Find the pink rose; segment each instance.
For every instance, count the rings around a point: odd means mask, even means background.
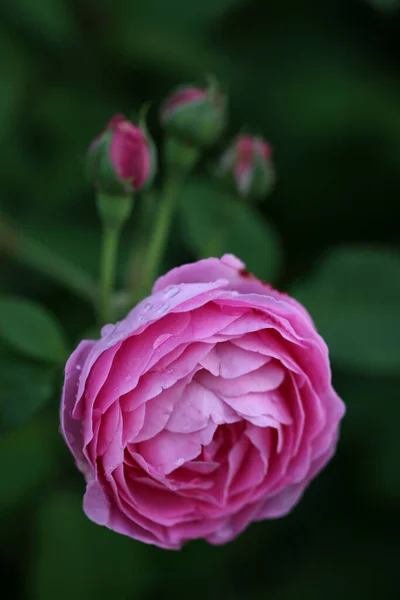
[[[263,138],[246,135],[242,135],[237,138],[225,152],[222,157],[220,162],[219,171],[220,176],[228,176],[232,181],[234,187],[239,195],[244,197],[261,198],[265,197],[272,189],[276,180],[274,167],[272,161],[272,148]]]
[[[62,430],[67,443],[87,481],[84,509],[88,517],[97,523],[144,542],[175,550],[190,539],[203,538],[213,544],[222,544],[234,538],[252,521],[281,517],[292,509],[308,484],[325,465],[334,453],[344,406],[332,387],[327,347],[318,334],[307,311],[292,298],[271,288],[246,272],[242,263],[231,254],[220,259],[212,258],[173,269],[155,283],[152,295],[140,303],[118,325],[105,325],[100,341],[82,341],[67,363],[61,411]]]
[[[180,88],[170,95],[165,102],[161,110],[161,122],[167,122],[174,111],[206,100],[207,96],[207,88],[199,88],[188,86]]]
[[[127,120],[125,116],[117,114],[113,117],[106,127],[104,132],[92,143],[89,149],[89,159],[91,163],[91,170],[95,185],[110,193],[117,191],[119,182],[128,191],[140,190],[146,183],[151,173],[152,163],[151,151],[144,131]]]
[[[226,122],[226,98],[214,81],[208,88],[199,88],[191,86],[181,86],[172,92],[163,102],[160,113],[160,121],[172,137],[182,139],[195,146],[207,146],[213,144],[220,136]]]

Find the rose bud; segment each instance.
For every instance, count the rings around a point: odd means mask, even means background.
[[[212,82],[208,88],[200,88],[189,86],[177,88],[164,102],[161,109],[161,123],[173,137],[178,137],[197,146],[205,146],[213,144],[220,136],[225,124],[226,100],[220,89]]]
[[[139,190],[152,179],[155,162],[152,152],[152,143],[144,128],[135,126],[122,115],[116,115],[111,120],[102,134],[90,146],[88,159],[91,178],[99,191],[108,194],[129,194]]]
[[[84,512],[94,522],[136,539],[165,548],[177,549],[190,540],[202,537],[217,546],[233,539],[252,522],[284,516],[296,505],[308,485],[334,455],[345,406],[332,387],[328,350],[304,307],[287,295],[279,292],[246,272],[243,263],[232,255],[226,255],[221,259],[211,258],[176,268],[157,280],[151,296],[142,301],[118,325],[106,325],[99,340],[83,340],[67,362],[61,410],[62,432],[79,468],[85,475],[87,486],[84,502]]]
[[[274,185],[276,177],[274,167],[272,161],[272,150],[269,144],[261,138],[244,135],[237,138],[232,145],[223,155],[216,175],[229,184],[242,197],[254,199],[262,199],[270,193]]]

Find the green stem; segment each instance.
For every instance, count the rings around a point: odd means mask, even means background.
[[[112,321],[111,298],[115,282],[116,261],[121,227],[109,227],[105,226],[103,230],[103,236],[100,275],[99,317],[102,324],[108,323]]]
[[[204,249],[199,258],[219,257],[227,251],[226,245],[229,234],[229,230],[233,223],[237,215],[239,204],[243,199],[234,197],[236,198],[231,200],[231,204],[227,205],[228,209],[223,219],[220,219],[217,227],[206,244]]]
[[[146,296],[150,291],[155,278],[158,275],[161,262],[163,258],[173,216],[179,196],[179,192],[184,179],[184,174],[175,172],[168,177],[165,184],[162,200],[158,208],[154,227],[146,254],[146,268],[143,273],[143,276],[140,288],[140,298]]]
[[[64,258],[57,255],[50,249],[36,240],[32,239],[17,229],[10,223],[5,221],[4,218],[0,218],[0,249],[11,257],[43,274],[47,276],[79,296],[86,300],[94,301],[96,290],[96,284],[86,272]]]
[[[133,207],[133,195],[112,195],[99,193],[97,197],[97,209],[103,225],[102,248],[100,266],[100,291],[98,308],[100,325],[113,321],[112,298],[115,283],[118,247],[120,235],[122,227],[129,217]]]

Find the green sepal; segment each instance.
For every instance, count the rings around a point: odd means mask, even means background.
[[[167,168],[170,172],[181,173],[186,173],[192,170],[198,161],[200,156],[200,151],[199,147],[188,142],[178,137],[168,136],[165,141],[164,151],[165,161]]]
[[[112,195],[127,194],[131,192],[133,186],[129,180],[121,180],[118,175],[111,160],[111,156],[110,152],[114,131],[110,130],[103,133],[97,145],[89,151],[87,161],[90,180],[100,192]]]
[[[119,228],[124,224],[129,217],[132,211],[134,202],[134,194],[112,195],[104,193],[99,193],[97,196],[97,207],[99,215],[105,227],[110,229]]]

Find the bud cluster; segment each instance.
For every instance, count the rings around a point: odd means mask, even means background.
[[[192,85],[182,86],[173,91],[162,104],[160,114],[160,121],[167,134],[165,146],[165,160],[167,167],[186,173],[196,164],[202,149],[211,146],[219,140],[225,128],[227,117],[227,100],[225,95],[213,79],[207,87],[197,87]],[[130,195],[150,185],[154,177],[157,160],[155,147],[144,125],[136,126],[122,115],[118,114],[112,118],[102,134],[93,142],[89,149],[88,162],[92,181],[100,193],[112,195]],[[275,172],[272,160],[272,150],[268,143],[258,136],[241,135],[226,149],[214,171],[218,179],[242,198],[257,199],[263,198],[272,191],[275,181]]]

